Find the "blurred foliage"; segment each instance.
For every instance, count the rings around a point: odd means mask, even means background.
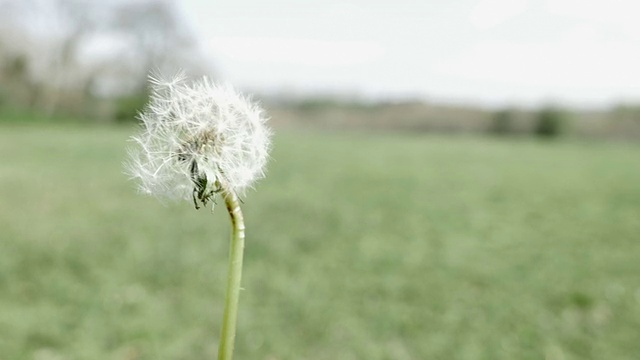
[[[493,116],[489,132],[493,134],[500,135],[506,135],[510,134],[514,132],[515,120],[515,111],[512,109],[503,109],[496,112]]]
[[[129,123],[138,121],[137,117],[139,113],[143,110],[148,100],[148,93],[142,93],[142,94],[126,97],[119,98],[115,102],[115,107],[114,120],[119,123]]]
[[[190,76],[212,75],[211,60],[204,54],[201,40],[181,10],[178,2],[161,0],[132,1],[75,1],[0,0],[0,102],[0,106],[26,109],[31,112],[43,114],[46,118],[70,116],[98,122],[126,122],[135,117],[136,110],[144,101],[148,74],[153,71],[170,75],[181,69]],[[87,49],[103,49],[89,56]]]
[[[36,111],[22,108],[17,108],[9,106],[0,106],[0,124],[40,125],[50,124],[83,124],[94,123],[94,120],[89,121],[87,118],[79,116],[65,116],[58,114],[54,114],[50,115],[44,114],[40,111]]]
[[[540,137],[551,138],[558,137],[565,134],[568,129],[569,116],[567,112],[555,106],[548,106],[538,111],[534,129],[534,134]]]
[[[640,104],[638,105],[624,104],[626,105],[619,105],[615,107],[612,111],[613,116],[615,120],[625,122],[640,124]]]
[[[310,97],[297,100],[298,101],[288,101],[284,103],[293,108],[304,113],[321,113],[325,111],[340,110],[347,110],[365,112],[374,111],[389,104],[379,103],[369,103],[356,100],[351,100],[347,98],[331,97]]]
[[[461,134],[494,134],[504,136],[534,136],[553,138],[565,135],[570,131],[572,136],[586,138],[640,140],[640,106],[630,104],[606,110],[566,110],[556,106],[549,106],[539,109],[506,108],[495,111],[469,105],[445,105],[417,101],[397,102],[367,102],[335,98],[305,98],[296,100],[268,97],[260,99],[276,127],[303,127],[321,129],[347,129],[371,131],[422,132]],[[71,118],[90,123],[137,123],[136,116],[144,107],[148,97],[146,88],[133,95],[109,99],[100,99],[80,94],[69,94],[57,99],[58,111],[48,111],[46,106],[26,106],[31,101],[37,101],[39,97],[31,98],[23,93],[26,100],[15,102],[17,92],[6,83],[0,82],[0,122],[55,121],[67,122]]]

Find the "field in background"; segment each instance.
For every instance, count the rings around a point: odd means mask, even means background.
[[[545,137],[567,136],[580,138],[630,140],[636,141],[640,140],[640,106],[622,105],[607,110],[569,109],[550,104],[536,109],[508,108],[493,110],[467,104],[441,104],[418,101],[367,103],[353,101],[311,98],[293,101],[273,99],[265,103],[275,121],[284,126],[292,126],[331,129],[352,129],[384,131],[459,134],[488,134],[517,137],[541,135]]]
[[[285,131],[278,134],[268,178],[246,197],[247,247],[237,346],[237,359],[549,359],[636,359],[640,351],[640,240],[640,146],[629,144],[518,141],[481,138]],[[163,206],[155,200],[136,195],[133,186],[120,172],[130,128],[63,126],[0,126],[0,360],[122,359],[214,359],[223,303],[229,225],[223,209],[196,212],[188,202]]]

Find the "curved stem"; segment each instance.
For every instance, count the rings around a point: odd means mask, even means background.
[[[241,282],[245,231],[243,216],[239,204],[238,197],[231,191],[223,189],[222,193],[226,206],[231,218],[232,226],[232,234],[230,246],[230,258],[226,293],[225,306],[220,342],[218,353],[218,360],[232,360],[233,354],[237,320],[238,306]]]

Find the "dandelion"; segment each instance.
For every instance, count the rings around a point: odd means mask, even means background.
[[[238,199],[258,179],[264,177],[264,170],[268,157],[271,135],[261,108],[229,87],[217,86],[205,77],[189,84],[182,74],[168,80],[157,77],[150,77],[152,92],[149,103],[139,116],[142,122],[142,133],[131,138],[136,146],[130,149],[126,172],[134,179],[138,179],[141,192],[161,198],[192,200],[196,209],[215,203],[217,196],[222,198],[230,215],[233,229],[231,243],[228,282],[218,359],[230,360],[233,352],[242,266],[245,227]]]
[[[263,177],[270,144],[270,133],[265,124],[266,120],[261,109],[228,87],[217,86],[205,78],[188,86],[183,76],[178,76],[169,81],[151,77],[152,91],[150,102],[140,116],[144,129],[141,135],[132,138],[138,146],[130,150],[130,161],[126,170],[132,177],[140,180],[140,191],[162,198],[199,200],[206,204],[209,195],[219,192],[222,188],[240,195],[256,180]]]

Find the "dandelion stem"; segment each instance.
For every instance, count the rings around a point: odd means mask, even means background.
[[[230,245],[230,260],[229,265],[225,304],[218,356],[218,360],[232,360],[233,354],[237,320],[239,297],[240,291],[242,270],[245,230],[243,215],[240,208],[238,198],[234,192],[224,188],[222,192],[223,197],[232,222],[232,235]]]

